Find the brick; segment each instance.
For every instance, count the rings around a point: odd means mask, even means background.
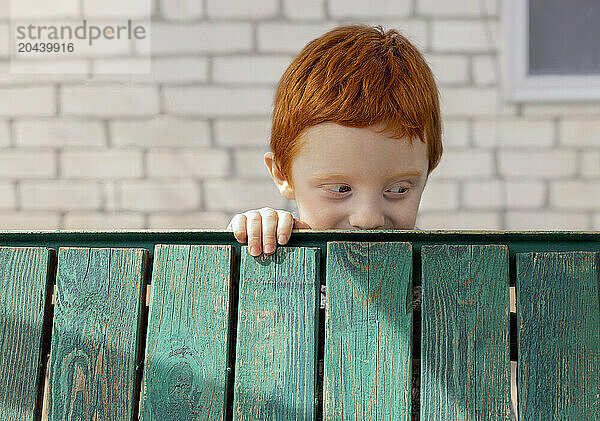
[[[62,225],[64,229],[83,230],[103,230],[126,229],[141,229],[145,228],[144,215],[136,213],[117,213],[95,212],[67,212],[64,217]]]
[[[159,110],[158,88],[150,86],[138,86],[105,84],[101,85],[64,86],[61,90],[61,111],[64,115],[105,117],[114,116],[143,116],[156,114]]]
[[[343,18],[348,17],[357,18],[380,17],[402,17],[410,15],[412,11],[412,0],[372,0],[368,2],[357,0],[329,0],[328,5],[329,14],[333,18]]]
[[[495,52],[496,46],[491,44],[490,35],[494,41],[498,39],[496,32],[497,30],[493,25],[491,21],[481,20],[436,20],[432,22],[432,47],[434,51],[441,52]]]
[[[125,2],[117,0],[108,1],[88,0],[82,0],[82,7],[84,16],[88,18],[97,19],[106,18],[115,19],[119,18],[126,19],[148,19],[151,14],[151,1],[145,0],[141,0]]]
[[[10,145],[11,143],[11,133],[9,123],[5,121],[0,121],[0,147],[5,147]]]
[[[279,4],[278,0],[263,0],[250,2],[246,0],[230,0],[226,1],[218,0],[206,0],[207,14],[209,18],[224,18],[229,19],[233,18],[246,19],[265,19],[277,16],[279,12]]]
[[[450,183],[429,181],[426,186],[423,192],[419,209],[421,211],[455,210],[458,208],[458,187],[457,183]]]
[[[90,80],[102,82],[148,83],[154,82],[152,75],[152,60],[148,55],[143,57],[107,58],[100,58],[93,61],[92,66],[92,76]]]
[[[52,2],[52,7],[39,7],[40,5],[36,0],[11,0],[3,3],[8,3],[10,6],[10,17],[14,20],[44,19],[59,18],[75,18],[80,17],[80,0],[57,0]]]
[[[56,173],[56,154],[51,151],[34,151],[30,150],[26,151],[8,149],[0,152],[0,178],[42,178],[55,177]]]
[[[246,116],[267,115],[271,112],[274,94],[274,88],[243,88],[199,87],[174,87],[164,87],[165,106],[167,112],[182,115],[197,115],[205,117],[236,116]]]
[[[600,105],[594,104],[586,104],[570,103],[564,104],[542,103],[538,104],[532,103],[524,103],[522,106],[522,112],[524,116],[533,116],[556,117],[574,116],[579,117],[583,115],[588,116],[600,116]]]
[[[154,213],[149,215],[149,228],[158,229],[217,229],[224,230],[231,219],[228,214],[220,212],[205,212],[177,213],[172,212],[170,213]]]
[[[19,211],[17,212],[0,212],[0,229],[5,230],[54,230],[60,228],[60,214],[55,212],[27,212]]]
[[[8,58],[10,55],[10,38],[9,25],[5,23],[0,23],[0,58]]]
[[[582,177],[587,178],[600,178],[600,151],[586,151],[588,150],[580,152],[581,165],[580,169]]]
[[[559,143],[563,145],[570,146],[595,147],[600,147],[600,121],[596,118],[594,119],[572,119],[564,120],[559,122]]]
[[[14,122],[15,142],[17,146],[47,146],[51,147],[70,146],[91,146],[100,147],[106,145],[106,136],[103,123],[99,121],[65,118],[55,118],[49,119],[45,118],[43,119],[19,119]]]
[[[574,151],[557,149],[550,151],[532,151],[528,152],[514,151],[499,151],[498,158],[499,172],[501,176],[518,178],[525,177],[530,177],[536,179],[554,179],[575,176],[577,169],[577,157]]]
[[[155,82],[164,83],[177,83],[200,82],[204,82],[208,81],[208,59],[203,57],[170,57],[168,58],[152,57],[152,76]]]
[[[545,183],[538,181],[525,181],[520,180],[516,181],[506,181],[506,207],[512,210],[518,209],[543,208],[547,190]]]
[[[240,177],[248,177],[263,178],[266,176],[270,177],[268,170],[264,162],[264,155],[267,149],[262,149],[258,150],[234,150],[234,159],[236,171],[236,175]]]
[[[56,114],[56,91],[54,87],[42,86],[38,87],[0,87],[0,117],[41,116],[51,116]]]
[[[168,20],[183,21],[189,21],[198,19],[204,16],[202,8],[202,2],[195,0],[160,0],[159,4],[160,6],[160,12],[162,17]]]
[[[204,189],[207,210],[236,212],[241,213],[251,209],[257,209],[267,206],[279,209],[286,207],[286,200],[279,192],[274,183],[268,178],[263,181],[245,180],[238,179],[218,180],[208,180],[205,182]]]
[[[484,86],[497,85],[500,73],[500,64],[499,62],[500,58],[496,56],[486,55],[484,56],[474,56],[472,63],[472,72],[475,85],[480,86]]]
[[[260,52],[289,53],[296,55],[310,41],[322,35],[337,25],[329,22],[311,23],[290,23],[268,22],[266,23],[258,23],[258,28],[257,35],[258,43],[257,47]]]
[[[437,180],[448,179],[472,179],[478,177],[484,177],[488,178],[492,176],[494,172],[493,154],[488,151],[469,150],[465,151],[452,150],[445,152],[438,166],[430,175]]]
[[[440,0],[417,0],[417,13],[419,16],[446,17],[478,17],[494,15],[498,14],[498,0],[484,0],[483,5],[481,0],[440,1]]]
[[[89,73],[90,64],[89,60],[61,58],[60,60],[54,59],[45,59],[40,58],[33,60],[11,60],[10,63],[0,63],[0,84],[9,85],[48,85],[49,81],[57,83],[61,82],[74,81],[81,82],[83,75]]]
[[[497,230],[501,229],[500,215],[499,212],[487,212],[475,211],[451,212],[443,211],[445,212],[426,213],[424,212],[418,215],[416,226],[424,230],[434,229],[453,230]]]
[[[592,230],[599,231],[600,231],[600,212],[593,214],[593,217]]]
[[[130,181],[123,181],[119,183],[120,210],[140,211],[185,210],[196,210],[201,206],[200,189],[197,183],[191,180],[180,179],[175,181],[150,180]]]
[[[99,209],[101,205],[101,197],[99,183],[93,182],[54,180],[52,181],[41,181],[31,182],[27,181],[21,182],[18,191],[20,198],[20,202],[22,209],[29,210],[50,210],[65,211],[78,210]]]
[[[511,230],[540,230],[544,231],[551,230],[588,230],[590,227],[590,219],[586,213],[578,212],[564,212],[535,210],[536,211],[508,211],[506,215],[506,229]]]
[[[139,177],[143,176],[142,159],[142,154],[140,150],[122,149],[112,149],[108,150],[67,150],[62,152],[60,156],[60,165],[62,177],[69,178],[96,178],[103,179],[116,178]]]
[[[283,14],[286,18],[298,20],[322,20],[325,16],[325,0],[283,0]]]
[[[109,212],[119,211],[119,207],[118,198],[119,190],[115,185],[119,182],[115,180],[108,180],[107,182],[101,183],[100,187],[103,199],[103,205],[102,210]]]
[[[550,203],[551,207],[556,209],[581,210],[596,210],[600,209],[600,180],[593,181],[571,180],[565,181],[555,181],[550,184]]]
[[[468,60],[465,56],[459,55],[429,54],[425,56],[435,77],[437,82],[441,85],[464,84],[468,83],[469,76],[468,67]]]
[[[538,120],[516,119],[495,120],[482,119],[474,122],[473,132],[475,145],[479,147],[513,147],[521,149],[535,149],[551,147],[554,143],[555,136],[554,131],[554,125],[552,121],[540,119]]]
[[[505,203],[504,198],[504,191],[505,187],[502,181],[494,179],[495,180],[469,181],[463,185],[463,207],[468,209],[487,210],[495,210],[502,207]]]
[[[469,145],[469,122],[460,120],[448,120],[443,123],[442,135],[444,148],[463,148]]]
[[[292,56],[241,56],[215,57],[213,60],[213,81],[217,82],[242,84],[245,83],[256,83],[273,85],[277,84],[286,69],[292,61]],[[241,73],[240,69],[245,69]]]
[[[205,53],[232,53],[247,52],[252,49],[252,24],[240,22],[232,23],[207,23],[183,25],[174,23],[166,23],[152,22],[152,57],[163,55]]]
[[[137,146],[141,147],[172,146],[206,146],[210,145],[210,134],[208,122],[201,120],[159,115],[149,119],[114,120],[109,123],[109,130],[112,144],[116,146]]]
[[[163,149],[159,150],[150,150],[147,154],[146,158],[147,168],[147,175],[151,177],[172,177],[195,178],[202,178],[221,177],[228,176],[230,172],[230,158],[227,151],[204,148],[200,149],[191,149],[187,148],[178,150]]]
[[[224,146],[233,146],[237,147],[254,146],[265,146],[269,144],[271,125],[271,121],[266,118],[260,118],[256,119],[219,120],[215,121],[215,133],[217,145]]]
[[[499,102],[499,94],[496,88],[449,87],[446,87],[440,90],[441,98],[441,109],[443,120],[450,118],[480,117],[502,115],[512,115],[516,114],[516,110],[513,104],[507,104],[503,102]]]
[[[5,182],[0,182],[0,210],[9,210],[15,208],[16,204],[15,195],[16,197],[15,187],[13,183]]]

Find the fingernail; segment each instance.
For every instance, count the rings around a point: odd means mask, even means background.
[[[279,243],[281,244],[285,242],[287,238],[285,235],[280,235],[278,238]]]
[[[265,253],[269,253],[273,252],[275,248],[274,247],[273,245],[269,244],[267,245],[265,245],[264,250]]]
[[[257,246],[253,246],[250,253],[251,255],[256,256],[260,254],[260,248]]]

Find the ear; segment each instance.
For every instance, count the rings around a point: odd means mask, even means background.
[[[284,176],[281,171],[279,166],[274,157],[274,153],[270,151],[265,153],[264,157],[264,161],[267,168],[281,195],[285,197],[286,199],[295,200],[295,193],[293,188],[288,181]]]

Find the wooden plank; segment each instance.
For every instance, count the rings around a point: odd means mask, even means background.
[[[49,369],[48,420],[91,419],[129,420],[133,415],[138,350],[144,274],[148,251],[140,249],[114,249],[60,248],[58,257],[56,301],[54,312]]]
[[[319,250],[315,248],[278,247],[274,255],[249,256],[247,246],[243,246],[241,256],[234,399],[234,419],[245,420],[314,420],[316,415],[316,356],[318,316],[317,308],[318,262]]]
[[[568,252],[518,253],[516,257],[517,269],[517,296],[519,356],[518,361],[518,388],[519,416],[521,420],[537,419],[550,420],[597,420],[600,416],[600,302],[599,288],[600,268],[598,252]]]
[[[229,299],[231,276],[231,245],[157,245],[155,248],[143,379],[141,413],[144,420],[220,420],[225,418],[225,407],[230,303]]]
[[[50,250],[46,248],[20,247],[0,247],[0,380],[0,420],[34,420],[40,409],[35,406],[41,381],[39,373],[39,369],[43,362],[41,354],[44,312],[46,303],[50,258]]]
[[[412,334],[412,250],[411,244],[396,242],[328,242],[327,246],[324,375],[324,420],[359,419],[389,420],[410,419],[411,410]]]
[[[470,420],[510,420],[509,305],[508,247],[499,245],[434,245],[422,247],[422,330],[421,353],[421,420],[451,419]]]

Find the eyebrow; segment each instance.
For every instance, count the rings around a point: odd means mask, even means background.
[[[311,177],[315,181],[325,181],[331,179],[338,179],[348,181],[353,181],[352,178],[342,174],[333,173],[329,174],[318,174]],[[386,182],[388,182],[394,179],[410,176],[415,176],[419,177],[423,175],[422,171],[415,170],[413,171],[408,171],[404,172],[396,173],[389,177]]]

